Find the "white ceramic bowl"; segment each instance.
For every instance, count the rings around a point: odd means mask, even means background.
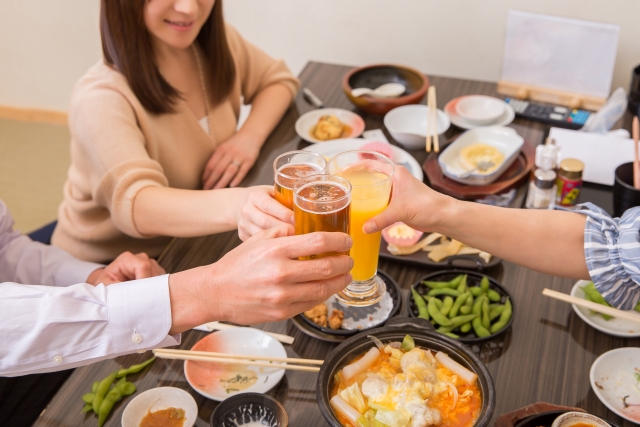
[[[487,96],[477,95],[463,97],[456,105],[456,112],[463,118],[473,124],[482,125],[490,124],[498,119],[504,112],[504,102],[499,99]]]
[[[624,347],[611,350],[599,356],[594,362],[591,367],[589,376],[592,389],[601,402],[618,415],[636,424],[640,424],[640,406],[636,406],[640,401],[640,395],[638,391],[637,380],[634,374],[637,373],[638,365],[640,358],[640,348],[634,347]],[[622,399],[628,395],[627,403],[634,405],[625,407]]]
[[[465,132],[447,147],[438,158],[438,162],[444,174],[451,179],[464,184],[477,186],[490,184],[502,175],[516,159],[524,143],[524,139],[518,135],[514,129],[505,127],[485,127],[471,130]],[[481,143],[492,146],[497,149],[503,154],[505,159],[501,165],[495,170],[489,174],[485,174],[478,172],[463,178],[468,172],[459,162],[459,155],[461,150],[466,147],[476,143]]]
[[[173,387],[158,387],[146,391],[138,395],[128,403],[122,415],[122,427],[139,427],[140,423],[149,410],[153,412],[171,407],[184,409],[185,413],[185,421],[182,427],[191,427],[195,424],[198,414],[198,407],[193,397],[187,392],[181,389]]]
[[[587,413],[581,412],[566,412],[555,419],[551,427],[570,427],[574,425],[579,423],[583,423],[597,427],[611,427],[608,423],[601,419],[593,415]]]
[[[398,143],[409,149],[424,149],[426,141],[428,118],[428,107],[424,105],[405,105],[394,109],[388,112],[384,117],[384,124],[391,135]],[[437,110],[436,119],[437,125],[436,127],[438,135],[443,134],[450,126],[450,121],[448,116],[441,110]],[[436,134],[432,129],[432,135]]]
[[[296,133],[305,140],[314,143],[324,143],[332,140],[324,141],[314,138],[311,134],[312,129],[316,126],[320,117],[327,115],[334,115],[344,124],[348,125],[351,129],[350,135],[344,135],[340,138],[355,138],[361,135],[365,128],[364,120],[357,114],[347,110],[334,108],[324,108],[310,111],[301,116],[296,122],[295,127]]]
[[[596,313],[592,313],[589,309],[572,304],[573,309],[580,318],[594,328],[604,333],[615,336],[627,338],[636,337],[640,337],[640,324],[632,321],[619,318],[613,318],[606,320],[600,315]],[[573,296],[584,299],[585,295],[581,288],[592,282],[584,280],[579,280],[573,287],[570,294]]]

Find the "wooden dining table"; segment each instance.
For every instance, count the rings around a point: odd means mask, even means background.
[[[568,293],[575,281],[544,274],[507,262],[485,272],[497,280],[512,294],[516,309],[513,325],[505,334],[471,348],[487,366],[494,380],[497,398],[494,417],[536,402],[546,402],[580,408],[624,427],[634,425],[615,414],[599,401],[590,386],[589,371],[594,360],[603,353],[619,347],[640,346],[640,338],[624,339],[602,333],[583,322],[566,303],[543,297],[541,291],[546,288]],[[143,354],[133,354],[77,368],[54,397],[34,425],[51,427],[74,426],[97,426],[97,418],[80,413],[84,405],[80,397],[91,390],[92,383],[117,369],[138,363],[152,356],[149,351]],[[289,425],[295,427],[327,426],[316,402],[317,373],[287,371],[281,382],[268,393],[282,402],[289,416]],[[160,264],[170,273],[216,262],[240,243],[236,231],[203,237],[174,239],[159,259]],[[303,114],[314,109],[299,95],[266,142],[255,165],[242,185],[273,184],[272,162],[280,153],[308,146],[294,131],[295,121]],[[342,91],[342,78],[352,67],[312,62],[306,66],[299,76],[303,87],[309,88],[329,107],[341,108],[356,112],[363,117],[367,129],[382,129],[389,140],[395,143],[384,127],[382,117],[370,116],[353,106]],[[157,387],[170,386],[184,389],[194,397],[200,410],[196,426],[207,427],[218,402],[203,397],[190,387],[184,375],[184,361],[158,359],[147,369],[128,378],[137,385],[138,393]],[[253,326],[254,327],[295,337],[294,344],[284,346],[289,357],[324,359],[338,344],[321,341],[304,334],[289,320]],[[437,87],[438,108],[442,108],[450,100],[463,95],[478,94],[497,96],[495,83],[435,76],[429,76],[430,83]],[[412,284],[434,270],[381,259],[379,267],[399,284],[405,295]],[[517,117],[510,125],[531,144],[541,144],[548,126]],[[587,185],[581,195],[581,201],[593,201],[611,211],[611,187]],[[116,404],[105,426],[120,426],[123,410],[134,395]],[[205,336],[206,332],[191,330],[183,333],[179,348],[188,349]],[[617,125],[630,129],[631,118],[628,112]],[[427,155],[423,150],[409,151],[421,163]],[[452,126],[445,134],[445,139],[450,139],[462,131]],[[216,296],[202,295],[203,299]]]

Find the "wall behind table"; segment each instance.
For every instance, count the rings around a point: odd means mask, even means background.
[[[622,86],[628,90],[631,68],[640,62],[640,1],[636,0],[307,0],[225,0],[226,18],[250,40],[275,56],[284,58],[294,72],[298,73],[308,60],[358,65],[379,62],[397,62],[415,67],[428,74],[496,81],[500,75],[507,10],[511,8],[618,24],[621,30],[613,87]],[[0,0],[0,105],[59,110],[67,110],[69,96],[74,83],[101,55],[98,26],[99,0]]]

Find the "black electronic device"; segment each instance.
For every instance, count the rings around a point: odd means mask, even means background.
[[[584,125],[591,114],[589,111],[574,109],[562,106],[552,106],[540,104],[535,104],[528,101],[511,98],[504,99],[514,110],[517,115],[527,119],[543,122],[551,125],[555,127],[566,128],[575,130],[579,129]]]

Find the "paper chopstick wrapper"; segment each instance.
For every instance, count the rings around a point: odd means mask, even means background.
[[[239,326],[230,325],[217,322],[211,322],[198,326],[192,329],[208,332],[216,330],[220,330],[233,329],[239,328]],[[263,331],[274,338],[279,341],[286,344],[292,344],[295,338],[287,335],[280,334]]]

